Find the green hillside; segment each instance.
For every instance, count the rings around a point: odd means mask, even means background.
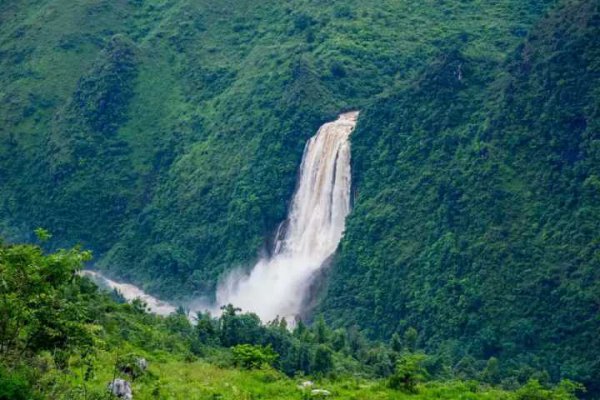
[[[554,380],[561,376],[577,376],[596,387],[600,377],[598,297],[600,291],[599,258],[600,206],[598,179],[600,172],[599,134],[600,50],[597,41],[600,25],[598,6],[588,2],[570,2],[537,23],[525,42],[517,47],[494,82],[481,79],[482,65],[466,55],[460,47],[449,50],[424,70],[419,80],[368,107],[353,138],[357,199],[322,308],[338,323],[358,323],[375,336],[385,337],[413,326],[421,333],[420,341],[426,348],[442,350],[448,357],[474,364],[494,356],[502,360],[503,367],[516,373],[525,365],[544,368]]]
[[[23,239],[39,224],[53,231],[58,245],[82,242],[102,255],[100,264],[122,277],[145,283],[153,292],[174,296],[164,288],[181,287],[181,294],[209,293],[221,272],[235,265],[251,264],[263,242],[285,217],[304,144],[320,124],[346,108],[365,108],[379,96],[409,83],[449,45],[461,43],[466,54],[493,68],[501,63],[545,7],[544,1],[505,1],[496,4],[447,2],[298,2],[292,6],[275,2],[181,1],[147,2],[136,1],[6,2],[1,6],[2,98],[7,107],[2,107],[2,223],[8,237]]]
[[[356,131],[352,134],[353,207],[342,243],[319,288],[314,315],[321,312],[332,326],[361,332],[370,340],[389,341],[393,334],[417,331],[416,345],[447,368],[452,379],[479,379],[491,363],[499,372],[486,383],[515,389],[532,378],[555,383],[566,377],[585,383],[590,399],[600,394],[600,136],[600,4],[595,0],[429,0],[329,1],[131,0],[7,0],[0,3],[0,236],[9,242],[33,241],[32,231],[40,225],[54,234],[44,246],[50,251],[80,243],[95,253],[94,267],[173,301],[213,295],[218,279],[233,268],[252,266],[261,251],[267,250],[279,223],[286,218],[304,146],[321,124],[348,109],[362,110]]]

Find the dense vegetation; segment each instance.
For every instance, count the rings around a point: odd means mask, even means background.
[[[10,240],[30,239],[29,232],[41,225],[53,231],[55,246],[83,243],[100,255],[99,264],[116,275],[142,283],[153,292],[170,297],[210,293],[223,270],[252,263],[265,240],[285,217],[304,143],[322,123],[346,108],[364,108],[382,93],[393,92],[398,85],[417,79],[418,73],[449,43],[462,42],[465,52],[493,66],[501,62],[545,7],[546,0],[504,0],[494,4],[452,2],[343,1],[319,2],[305,0],[289,5],[274,0],[265,2],[243,1],[58,1],[34,2],[8,1],[0,4],[0,54],[2,91],[0,165],[2,188],[0,195],[3,232]]]
[[[321,123],[345,109],[361,109],[360,121],[352,140],[355,203],[345,237],[327,277],[317,310],[332,326],[385,342],[409,332],[419,348],[434,356],[452,377],[483,380],[515,389],[533,377],[543,382],[571,378],[586,384],[589,396],[598,396],[600,377],[600,251],[599,55],[600,17],[597,0],[402,1],[390,0],[313,1],[187,0],[140,1],[68,0],[16,1],[0,2],[0,233],[11,242],[32,240],[33,227],[44,226],[55,234],[45,245],[50,250],[82,243],[98,255],[96,266],[164,297],[211,296],[218,278],[229,269],[252,264],[286,214],[304,144]],[[92,314],[49,332],[67,353],[71,336],[95,338],[90,321],[106,330],[104,341],[116,341],[94,361],[108,370],[118,341],[129,343],[133,351],[151,351],[160,360],[161,339],[178,349],[165,362],[178,369],[193,345],[166,325],[170,322],[112,303],[76,277],[78,284],[52,293],[58,304],[65,301]],[[314,373],[310,365],[301,367],[286,359],[303,341],[285,334],[285,350],[264,337],[278,330],[235,314],[261,332],[258,339],[221,343],[215,347],[247,344],[272,347],[279,355],[275,366],[286,373]],[[334,352],[333,359],[354,373],[383,374],[368,357]],[[114,320],[128,320],[146,335],[140,342],[116,331]],[[33,357],[53,349],[28,348]],[[238,355],[253,354],[256,348],[238,348]],[[18,376],[16,364],[8,364],[11,376]],[[311,360],[319,346],[308,344]],[[220,323],[204,316],[207,327]],[[81,355],[85,344],[72,343]],[[498,373],[485,379],[492,365]],[[95,303],[113,311],[93,309]]]
[[[460,361],[463,369],[480,368],[492,357],[500,359],[500,370],[516,375],[527,374],[528,368],[543,369],[554,379],[574,376],[587,382],[595,393],[600,389],[600,324],[598,302],[600,291],[600,257],[598,237],[600,230],[600,166],[599,139],[600,47],[596,41],[600,30],[598,3],[579,1],[563,5],[542,19],[506,63],[502,75],[491,82],[482,79],[482,65],[466,55],[459,46],[450,48],[422,72],[422,77],[396,93],[378,101],[366,111],[353,138],[357,200],[330,283],[329,292],[322,307],[332,319],[342,323],[361,323],[372,335],[383,337],[412,326],[420,330],[420,344]]]
[[[357,331],[331,330],[321,318],[310,328],[300,323],[291,332],[282,320],[263,325],[255,314],[242,314],[232,306],[225,307],[219,319],[203,313],[198,315],[194,326],[182,310],[167,317],[158,317],[147,313],[144,304],[137,299],[130,304],[120,302],[119,293],[103,294],[88,280],[77,274],[91,254],[76,248],[46,255],[39,246],[0,244],[0,312],[3,317],[0,321],[0,400],[59,399],[107,399],[106,385],[117,377],[132,381],[135,399],[249,399],[284,399],[319,398],[310,392],[320,386],[335,398],[371,399],[388,398],[453,399],[463,395],[470,399],[529,399],[570,400],[582,386],[566,380],[554,388],[548,388],[535,379],[512,393],[482,383],[453,381],[443,367],[417,350],[415,332],[410,331],[402,338],[396,336],[389,346],[369,344]],[[297,387],[309,376],[316,378],[318,386]],[[491,364],[482,379],[492,379],[497,372]],[[46,231],[38,230],[40,238],[49,237]]]

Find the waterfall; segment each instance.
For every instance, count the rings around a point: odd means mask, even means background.
[[[218,286],[216,299],[219,306],[231,303],[247,311],[255,312],[264,321],[270,321],[278,317],[293,318],[301,312],[308,289],[315,274],[335,251],[343,235],[346,217],[350,211],[350,194],[351,182],[349,137],[356,124],[359,112],[349,112],[340,115],[336,121],[324,124],[306,144],[300,169],[299,180],[293,199],[287,221],[279,229],[272,256],[257,263],[247,276],[235,271]]]

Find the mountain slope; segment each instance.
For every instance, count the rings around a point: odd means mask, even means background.
[[[222,271],[253,262],[263,242],[285,217],[304,143],[322,123],[347,107],[360,108],[401,82],[410,81],[445,43],[462,42],[468,53],[493,65],[516,43],[547,2],[505,0],[496,4],[376,1],[328,2],[301,1],[291,7],[279,2],[183,1],[155,2],[90,0],[81,2],[4,2],[1,7],[2,101],[9,105],[0,111],[2,190],[0,196],[3,233],[14,239],[27,239],[34,226],[42,225],[54,232],[55,246],[82,242],[101,256],[100,265],[115,275],[146,284],[149,290],[169,297],[210,293]]]
[[[598,158],[598,4],[593,1],[506,0],[496,1],[300,1],[289,4],[276,1],[136,1],[8,1],[0,6],[0,233],[11,241],[29,239],[34,227],[42,226],[54,233],[50,248],[81,242],[96,252],[99,268],[164,297],[212,296],[219,277],[232,268],[251,265],[270,240],[279,222],[285,219],[304,145],[320,124],[349,108],[362,110],[353,141],[355,207],[318,308],[339,325],[357,324],[378,339],[416,327],[420,346],[440,353],[469,378],[492,357],[500,358],[503,373],[525,380],[536,369],[546,369],[552,378],[574,377],[598,392],[598,260],[599,203]]]
[[[522,371],[525,365],[546,369],[553,379],[566,376],[585,380],[594,392],[600,371],[597,332],[600,328],[598,316],[600,203],[598,180],[600,60],[597,39],[600,29],[600,14],[596,2],[575,1],[566,3],[540,21],[506,64],[505,72],[492,82],[481,81],[480,64],[456,48],[442,53],[412,85],[374,104],[363,115],[353,139],[356,202],[322,308],[334,320],[368,326],[372,336],[385,337],[413,326],[419,331],[422,346],[444,352],[456,360],[499,358],[505,370]]]

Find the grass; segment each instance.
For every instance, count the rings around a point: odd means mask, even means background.
[[[308,398],[309,389],[302,390],[298,387],[303,381],[313,379],[301,377],[290,378],[279,372],[269,368],[258,370],[243,370],[218,366],[205,360],[200,360],[189,362],[172,359],[170,355],[149,357],[149,367],[145,376],[133,382],[134,399],[139,400],[153,400],[157,399],[172,400],[209,399],[232,400],[276,399],[280,400]],[[496,389],[484,387],[475,382],[452,381],[443,383],[433,382],[420,385],[417,393],[405,393],[387,388],[385,381],[348,377],[342,377],[334,379],[315,380],[313,388],[326,389],[331,393],[330,399],[374,400],[400,399],[424,400],[428,399],[479,400],[490,400],[513,399],[514,394]],[[116,353],[99,352],[95,377],[87,383],[87,390],[91,393],[102,393],[113,377]],[[74,373],[71,377],[71,385],[81,387],[81,374]]]

